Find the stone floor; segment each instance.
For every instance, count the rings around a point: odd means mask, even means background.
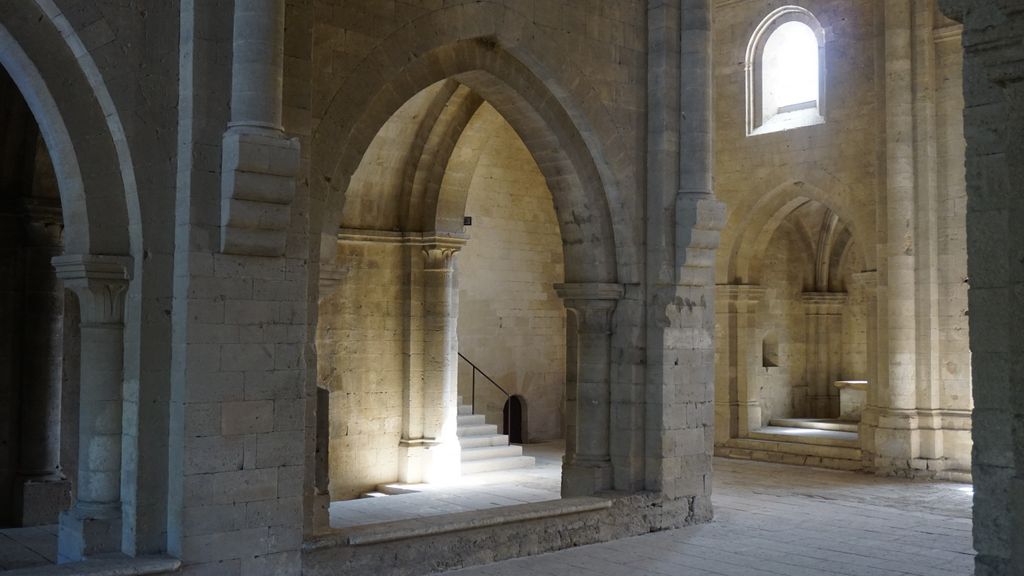
[[[453,576],[571,575],[587,573],[599,576],[683,575],[690,576],[961,576],[973,574],[973,552],[971,544],[971,485],[951,483],[927,483],[876,477],[854,473],[715,458],[714,504],[717,516],[712,523],[453,572]]]
[[[40,527],[0,529],[0,571],[33,567],[56,563],[57,543],[57,525]]]
[[[766,463],[715,458],[714,497],[716,517],[713,523],[453,572],[457,576],[495,576],[527,574],[534,576],[589,574],[597,576],[690,576],[963,576],[973,574],[973,552],[971,548],[971,486],[965,484],[916,482],[850,473]],[[538,458],[536,469],[517,471],[512,479],[508,472],[474,475],[457,485],[421,487],[423,493],[332,503],[331,522],[336,528],[558,498],[561,444],[532,445],[528,452]],[[56,527],[0,529],[0,571],[52,563],[56,548]]]
[[[416,493],[333,502],[330,508],[330,523],[332,528],[342,528],[423,517],[560,499],[561,458],[564,452],[564,442],[556,441],[524,446],[524,454],[536,458],[536,467],[468,475],[454,483],[435,485],[428,484],[402,485],[393,484],[389,487],[415,491]]]

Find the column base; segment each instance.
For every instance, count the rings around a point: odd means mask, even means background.
[[[399,482],[408,484],[425,483],[438,483],[456,480],[461,477],[461,448],[457,440],[445,441],[439,441],[427,439],[416,439],[412,440],[401,440],[399,448]]]
[[[75,505],[77,506],[60,514],[60,519],[58,542],[58,563],[76,562],[91,556],[121,551],[122,523],[120,506],[90,505]]]
[[[610,489],[612,485],[612,470],[610,461],[605,460],[599,461],[590,461],[577,459],[571,462],[566,462],[563,466],[561,491],[562,497],[590,496],[598,492]]]
[[[19,517],[19,525],[25,527],[57,524],[61,512],[68,510],[71,505],[71,482],[65,479],[25,479],[22,484]]]

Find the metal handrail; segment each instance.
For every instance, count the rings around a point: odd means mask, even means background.
[[[471,383],[471,409],[475,415],[475,393],[476,375],[478,372],[485,378],[495,387],[505,395],[507,402],[512,395],[475,364],[459,351],[458,356],[473,368]],[[503,410],[504,429],[503,431],[507,438],[507,442],[511,444],[510,435],[510,414],[511,410]]]

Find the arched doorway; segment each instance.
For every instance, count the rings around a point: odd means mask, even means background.
[[[505,434],[509,436],[509,441],[513,444],[523,444],[526,442],[527,434],[526,406],[525,401],[520,395],[512,395],[507,399],[503,409],[503,420],[505,427]]]
[[[326,291],[342,291],[358,260],[343,244],[393,244],[394,263],[404,261],[404,273],[413,281],[400,283],[402,298],[420,294],[423,303],[386,311],[407,318],[418,312],[441,315],[423,319],[427,337],[420,339],[401,328],[397,346],[406,350],[401,369],[404,374],[422,375],[424,390],[435,385],[428,383],[457,366],[455,340],[449,316],[455,309],[453,263],[463,243],[466,187],[443,187],[445,159],[471,115],[471,107],[487,101],[517,136],[539,170],[553,203],[564,251],[565,277],[574,306],[590,306],[592,300],[600,303],[593,319],[606,323],[622,288],[614,283],[619,273],[614,230],[628,217],[609,211],[607,194],[616,194],[614,180],[607,180],[607,167],[596,161],[565,110],[553,104],[540,80],[509,54],[489,42],[466,40],[423,52],[417,60],[394,70],[388,90],[373,94],[366,106],[330,106],[314,139],[314,196],[326,199],[324,210],[313,210],[323,227],[323,240],[319,245],[320,279],[336,279],[321,285],[318,334],[342,334],[340,326],[329,326]],[[408,427],[438,426],[442,436],[454,430],[448,418],[419,417],[422,394],[407,386],[401,393],[400,405],[415,408],[390,421],[406,436]],[[424,447],[434,459],[442,454],[435,437],[425,434],[386,452],[388,460],[396,452],[401,477],[403,462],[417,463],[417,458],[402,456]],[[385,163],[373,161],[370,151],[379,137],[409,143]],[[578,352],[583,358],[608,348],[608,329],[586,324],[597,331]],[[598,453],[587,462],[603,461],[610,470],[607,429],[587,448]],[[326,344],[318,342],[319,383],[348,372],[324,364]],[[443,400],[433,403],[454,423],[457,398],[443,391]],[[358,175],[367,165],[379,170],[397,166],[399,171],[366,180]],[[400,116],[417,119],[419,128],[406,131],[388,123]],[[332,441],[329,460],[334,470],[345,451]],[[362,182],[373,182],[375,194],[351,193]],[[609,422],[581,417],[582,427],[608,427]],[[334,414],[343,406],[332,393],[329,410]],[[594,368],[609,364],[608,352],[601,352]],[[332,418],[331,433],[337,437],[342,419]],[[423,81],[443,70],[445,74],[426,87]],[[397,189],[381,190],[380,182],[395,183]],[[601,381],[594,389],[608,391],[608,381]],[[612,478],[608,475],[589,476],[591,482]],[[345,223],[355,214],[358,228]],[[423,113],[407,114],[410,104]],[[351,124],[362,127],[356,131],[345,131]],[[417,347],[438,352],[415,353]],[[373,289],[392,289],[379,282]],[[597,489],[592,486],[579,489],[581,493]],[[374,70],[374,81],[383,75]]]

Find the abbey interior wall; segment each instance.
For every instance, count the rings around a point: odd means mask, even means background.
[[[657,44],[649,55],[644,33],[646,14],[632,2],[514,4],[443,3],[288,1],[287,6],[285,129],[302,144],[301,182],[284,229],[288,239],[284,256],[225,255],[219,251],[221,138],[230,117],[232,14],[226,3],[135,3],[53,1],[2,4],[0,20],[48,79],[61,78],[57,115],[69,122],[87,189],[64,207],[70,223],[91,220],[90,237],[73,228],[72,246],[83,253],[132,256],[132,277],[125,307],[125,348],[124,551],[168,553],[183,557],[192,574],[298,573],[303,535],[313,531],[311,424],[315,419],[309,392],[318,384],[313,349],[315,339],[317,238],[330,187],[322,167],[311,167],[310,139],[330,101],[362,111],[368,87],[408,56],[437,43],[492,34],[563,92],[595,126],[586,136],[604,144],[603,166],[622,192],[612,210],[641,238],[645,148],[652,144],[652,164],[677,164],[678,144],[659,148],[659,136],[672,140],[672,129],[645,132],[646,113],[679,112],[671,106],[650,111],[644,84],[652,78],[680,79],[670,57],[659,69]],[[1014,117],[1016,75],[996,72],[1000,87],[990,81],[990,65],[1013,60],[1012,48],[971,51],[992,39],[1020,37],[1015,4],[949,1],[974,7],[967,22],[967,113],[971,194],[971,322],[982,329],[974,333],[978,452],[973,464],[978,488],[979,564],[994,574],[1010,572],[1024,554],[1004,522],[1020,523],[1019,445],[1008,433],[1020,413],[1008,367],[1016,354],[1005,313],[1021,308],[1013,296],[1012,226],[1011,157],[1006,119]],[[617,263],[627,295],[616,311],[612,373],[616,379],[614,457],[624,471],[616,476],[617,486],[668,489],[673,495],[696,496],[686,507],[696,516],[709,515],[705,435],[710,386],[681,395],[653,394],[641,410],[644,383],[643,322],[649,303],[638,273],[642,253],[624,248]],[[773,160],[805,166],[804,153],[820,160],[845,186],[817,185],[846,203],[857,234],[872,227],[862,208],[875,202],[882,167],[866,150],[876,145],[878,86],[878,47],[864,38],[870,3],[861,2],[853,17],[834,27],[842,54],[874,55],[874,63],[840,59],[841,78],[859,79],[843,91],[854,103],[837,108],[837,125],[857,143],[839,147],[842,160],[833,166],[823,157],[836,141],[833,136],[796,138],[793,151],[773,146]],[[741,105],[736,54],[718,49],[717,100],[720,112],[719,154],[748,160],[761,154],[739,133]],[[762,182],[778,179],[769,168],[733,162],[721,168],[717,189],[735,214],[744,205],[740,173]],[[952,273],[925,303],[949,302],[939,333],[957,333],[963,287]],[[962,372],[967,356],[948,348],[941,357],[958,359],[943,393],[960,408],[970,407]],[[956,88],[944,85],[937,124],[949,143],[956,142]],[[735,46],[745,46],[740,4],[724,2],[716,16]],[[935,234],[949,239],[934,255],[957,263],[957,235],[936,225]],[[671,7],[649,36],[678,37]],[[680,189],[657,173],[646,181],[652,191]],[[644,437],[645,417],[679,413],[686,416],[653,423],[652,433]],[[955,144],[936,154],[940,165],[956,167]],[[370,141],[378,126],[350,123],[347,128]],[[950,186],[943,209],[955,214],[960,193]],[[955,69],[955,49],[943,48],[939,59]],[[359,162],[334,150],[350,173]],[[54,155],[58,171],[67,167],[68,155]],[[962,337],[936,336],[954,349]],[[354,73],[367,54],[380,59]],[[660,308],[649,317],[675,321]],[[651,258],[662,255],[652,241]],[[96,312],[83,300],[83,314]],[[827,16],[835,2],[821,5]],[[528,133],[528,147],[540,138]]]
[[[1022,208],[1020,188],[1022,160],[1021,135],[1024,122],[1021,93],[1024,76],[1024,48],[1020,42],[1024,28],[1024,11],[1017,2],[942,1],[943,10],[964,24],[964,86],[967,187],[967,240],[970,287],[969,294],[975,425],[972,467],[975,486],[974,513],[974,544],[977,551],[976,575],[985,576],[1018,573],[1024,565],[1024,479],[1024,445],[1021,441],[1024,410],[1021,381],[1022,340],[1014,335],[1021,325],[1022,304],[1020,248],[1024,243],[1020,223]]]
[[[874,434],[875,418],[869,414],[862,439],[868,467],[882,470],[947,468],[965,471],[970,463],[970,389],[963,206],[964,198],[961,56],[958,50],[959,29],[931,3],[915,3],[909,13],[914,65],[905,74],[910,108],[886,104],[887,97],[904,97],[891,83],[896,36],[886,37],[888,14],[883,3],[819,1],[802,3],[825,28],[824,124],[753,136],[746,135],[747,79],[743,63],[753,30],[776,5],[754,1],[715,3],[716,190],[729,209],[715,278],[718,285],[761,286],[768,291],[753,304],[741,304],[739,325],[720,303],[718,332],[732,349],[720,351],[717,378],[719,442],[725,439],[727,388],[736,403],[736,390],[757,389],[741,399],[763,397],[761,425],[776,413],[786,387],[792,388],[795,414],[809,416],[800,399],[814,397],[813,341],[811,316],[800,314],[799,292],[835,292],[844,299],[837,337],[828,340],[829,353],[840,357],[829,378],[869,380],[869,404],[885,410],[906,378],[919,417],[920,436],[895,458],[873,455],[893,448]],[[779,223],[805,201],[830,209],[840,221],[826,280],[815,270],[821,224],[804,225],[796,237]],[[915,260],[913,278],[891,281],[888,254],[901,253],[888,237],[894,223],[900,185],[912,184],[915,212],[905,217],[913,229],[898,241]],[[804,258],[803,284],[788,296],[778,293],[779,249],[793,241],[790,258]],[[912,165],[888,151],[898,147],[889,140],[898,122],[908,122],[919,139],[912,142]],[[760,341],[773,332],[786,332],[778,346],[788,366],[762,369]],[[915,365],[909,372],[897,369],[897,351],[911,334]],[[904,329],[888,322],[892,307],[915,310],[915,324]],[[906,289],[910,302],[890,303]],[[781,323],[780,309],[790,309],[789,324]]]
[[[513,130],[491,106],[485,104],[466,128],[449,166],[456,173],[468,169],[472,172],[465,213],[473,218],[473,226],[466,228],[469,240],[457,257],[456,273],[459,304],[458,333],[460,351],[508,392],[522,397],[526,404],[526,441],[535,442],[562,438],[565,386],[565,309],[553,286],[564,281],[564,263],[558,226],[549,190],[534,160]],[[489,423],[501,425],[505,395],[477,375],[477,413],[485,414]],[[470,403],[473,370],[464,362],[459,363],[459,392],[466,404]]]

